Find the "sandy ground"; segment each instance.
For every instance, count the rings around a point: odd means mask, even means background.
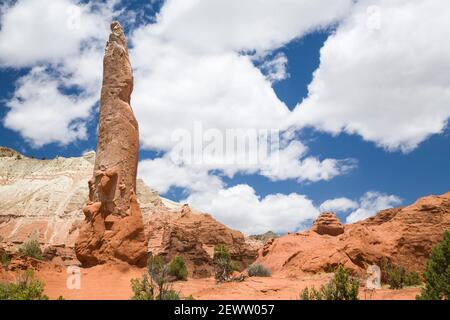
[[[299,300],[299,295],[303,288],[314,286],[318,288],[329,281],[331,275],[327,274],[308,276],[300,278],[286,278],[274,276],[266,278],[249,278],[242,282],[235,282],[220,284],[216,284],[214,278],[200,279],[192,279],[173,283],[173,288],[183,296],[192,295],[196,299],[209,299],[214,300],[218,299],[231,300],[249,299],[286,300]],[[37,272],[37,277],[46,283],[45,293],[52,299],[62,296],[66,299],[82,299],[89,300],[98,299],[103,300],[110,299],[114,300],[129,299],[132,294],[130,283],[131,278],[140,278],[146,270],[127,266],[99,266],[92,268],[80,270],[80,289],[68,289],[67,281],[72,279],[65,269],[44,269]],[[379,300],[377,299],[398,300],[414,299],[419,292],[419,288],[408,288],[401,290],[380,289],[370,294],[360,289],[360,299]]]

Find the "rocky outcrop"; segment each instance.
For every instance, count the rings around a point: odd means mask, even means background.
[[[320,235],[324,235],[337,236],[344,233],[344,227],[335,214],[331,212],[326,212],[321,214],[316,220],[313,225],[311,229],[313,231]]]
[[[269,241],[275,238],[277,238],[280,236],[272,231],[269,231],[263,234],[253,235],[249,236],[250,239],[254,240],[259,241],[264,244]]]
[[[154,214],[148,223],[149,247],[149,252],[154,255],[162,256],[168,261],[177,255],[181,255],[186,262],[189,273],[195,277],[207,277],[213,275],[213,254],[215,245],[220,244],[224,244],[229,248],[232,259],[239,264],[242,270],[256,259],[259,247],[244,237],[242,233],[228,228],[214,219],[208,214],[194,213],[188,205],[185,205],[179,214],[173,214],[161,212]]]
[[[330,271],[336,266],[341,264],[358,274],[364,274],[368,265],[377,264],[382,268],[387,265],[393,265],[404,266],[407,270],[420,272],[423,270],[433,245],[440,241],[445,230],[450,230],[450,192],[441,196],[431,196],[420,199],[414,204],[406,207],[384,210],[373,217],[354,224],[342,226],[334,215],[328,214],[320,216],[311,230],[295,234],[290,234],[267,242],[260,252],[259,262],[270,268],[273,272],[289,276],[299,276],[304,274]]]
[[[0,157],[0,197],[0,237],[4,238],[2,243],[10,254],[15,252],[18,246],[30,238],[38,239],[44,252],[44,257],[57,264],[66,265],[79,264],[74,251],[74,245],[84,218],[82,209],[89,197],[87,185],[93,171],[96,153],[90,151],[80,158],[67,158],[59,157],[49,160],[31,159],[14,151],[11,156]],[[146,238],[149,242],[148,253],[161,254],[168,258],[180,253],[184,256],[191,275],[200,276],[210,274],[213,269],[211,257],[214,244],[225,241],[231,249],[233,258],[244,266],[254,260],[260,245],[245,238],[242,233],[230,229],[216,221],[210,215],[201,213],[190,207],[188,216],[182,205],[161,197],[141,180],[137,179],[137,197],[142,213]],[[176,250],[167,250],[168,243],[177,243],[175,236],[183,240]],[[189,246],[191,236],[198,245]]]
[[[147,242],[144,232],[142,216],[136,194],[136,181],[139,147],[139,136],[138,125],[130,105],[130,99],[133,88],[133,78],[131,65],[129,61],[127,45],[124,33],[119,23],[113,22],[111,26],[111,33],[106,48],[103,66],[103,83],[101,95],[97,149],[93,176],[89,181],[89,202],[83,209],[85,219],[81,227],[75,247],[76,256],[84,266],[91,266],[117,260],[121,260],[133,265],[146,265]]]

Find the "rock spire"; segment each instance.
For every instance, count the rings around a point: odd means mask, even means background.
[[[75,248],[77,256],[83,265],[90,266],[111,261],[119,260],[138,265],[145,264],[147,252],[147,244],[144,233],[144,228],[140,208],[136,198],[136,181],[139,147],[139,131],[137,122],[130,105],[130,100],[133,89],[133,76],[128,54],[127,42],[122,28],[118,22],[112,22],[111,27],[111,33],[106,47],[103,64],[103,81],[101,93],[97,150],[93,176],[89,182],[89,202],[83,209],[85,217]]]

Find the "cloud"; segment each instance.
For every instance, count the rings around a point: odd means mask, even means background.
[[[22,136],[27,140],[35,147],[40,147],[46,144],[54,142],[61,144],[67,144],[78,139],[85,139],[87,136],[86,128],[84,120],[89,116],[91,108],[97,98],[93,98],[89,96],[66,95],[61,93],[59,89],[59,82],[48,74],[45,68],[41,67],[35,67],[25,76],[18,80],[17,84],[17,88],[11,100],[5,104],[10,109],[3,121],[6,127],[21,132]]]
[[[147,184],[161,193],[167,193],[171,187],[185,188],[189,192],[204,192],[213,189],[217,190],[223,187],[222,180],[218,177],[209,174],[208,171],[196,169],[192,167],[174,164],[173,162],[166,158],[158,158],[154,159],[149,159],[140,161],[139,166],[139,175]]]
[[[285,79],[289,77],[286,68],[287,68],[288,60],[285,54],[281,52],[275,55],[272,59],[265,60],[259,67],[266,76],[266,79],[273,83],[278,82]]]
[[[1,18],[0,47],[0,65],[14,67],[29,67],[38,63],[59,62],[79,53],[80,48],[84,42],[91,40],[99,40],[103,42],[107,35],[108,18],[104,10],[94,12],[95,6],[88,4],[83,5],[73,0],[42,0],[38,1],[30,0],[21,0],[8,6],[3,10]]]
[[[281,80],[287,76],[286,70],[287,58],[282,53],[270,58],[266,51],[271,50],[307,33],[335,22],[346,12],[351,1],[267,1],[234,3],[229,1],[166,1],[155,23],[141,27],[132,33],[130,55],[135,71],[135,87],[131,103],[139,121],[142,148],[163,151],[167,158],[173,158],[177,141],[173,138],[174,132],[183,131],[185,136],[194,137],[195,125],[199,123],[204,131],[213,130],[225,136],[227,130],[241,130],[244,135],[247,130],[279,130],[281,133],[289,127],[290,110],[279,100],[272,87],[272,82]],[[301,181],[312,181],[327,180],[349,171],[355,165],[350,165],[348,160],[308,158],[304,153],[305,146],[291,140],[282,146],[279,159],[274,157],[267,163],[247,163],[243,162],[228,164],[216,157],[216,162],[197,165],[195,169],[205,171],[218,170],[230,177],[238,172],[250,174],[256,173],[268,176],[273,180],[294,179]],[[173,163],[189,165],[185,159],[178,159]],[[259,68],[255,66],[255,61],[260,59]],[[283,163],[284,168],[280,168],[279,163]],[[245,54],[241,51],[252,51]]]
[[[320,206],[320,208],[319,208],[321,212],[349,212],[347,211],[357,209],[360,205],[356,202],[347,198],[335,198],[337,199],[332,199],[324,201]]]
[[[306,156],[307,151],[307,147],[298,141],[292,141],[285,147],[279,150],[275,157],[269,161],[267,165],[262,166],[260,173],[274,181],[280,180],[295,179],[300,182],[305,181],[317,182],[323,180],[328,181],[337,176],[346,174],[352,170],[358,165],[356,159],[345,159],[343,160],[329,159],[320,160],[316,157]]]
[[[102,74],[101,69],[104,46],[108,33],[108,26],[113,14],[113,8],[116,1],[107,1],[100,4],[82,4],[74,0],[64,0],[56,1],[44,0],[40,1],[20,0],[3,6],[1,12],[0,51],[0,67],[30,68],[29,73],[15,81],[16,88],[10,100],[5,103],[9,110],[3,120],[4,126],[21,134],[33,147],[38,148],[50,143],[64,145],[87,138],[86,125],[93,107],[98,100]]]
[[[208,192],[194,193],[189,196],[185,201],[193,205],[193,207],[212,214],[220,221],[231,228],[237,229],[247,234],[256,234],[266,232],[270,230],[281,233],[300,229],[304,227],[307,222],[317,217],[319,213],[311,201],[305,196],[293,193],[289,195],[277,194],[269,195],[263,198],[258,196],[253,188],[247,185],[238,185],[233,187]]]
[[[242,1],[210,0],[205,1],[193,0],[169,0],[164,5],[157,20],[155,27],[155,33],[169,42],[178,43],[182,49],[199,52],[257,51],[261,52],[278,48],[291,41],[315,29],[324,28],[337,21],[346,13],[352,4],[352,0],[246,0]]]
[[[403,202],[398,196],[392,195],[387,195],[382,193],[376,192],[368,192],[359,200],[359,208],[346,217],[346,223],[354,223],[368,218],[372,216],[378,212],[382,210],[394,207],[399,205]]]
[[[360,135],[364,140],[371,141],[388,150],[411,151],[431,135],[441,133],[446,127],[450,113],[450,74],[445,66],[450,66],[450,44],[447,40],[450,29],[450,3],[442,1],[401,0],[397,1],[383,0],[364,0],[357,3],[353,8],[350,15],[340,25],[321,50],[320,67],[315,71],[313,80],[309,87],[309,97],[296,107],[295,114],[296,125],[302,128],[306,125],[334,134],[342,132]]]

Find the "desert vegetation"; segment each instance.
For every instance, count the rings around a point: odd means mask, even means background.
[[[33,271],[28,270],[19,274],[16,281],[11,283],[0,283],[0,300],[48,300],[47,296],[43,294],[45,285],[42,281],[35,279]]]
[[[237,269],[236,265],[232,261],[228,248],[222,244],[217,244],[214,249],[214,255],[213,257],[215,269],[215,278],[218,283],[229,281],[233,272]]]
[[[36,240],[29,240],[21,244],[23,245],[19,247],[18,252],[21,255],[29,257],[40,260],[44,259],[43,258],[43,254],[38,241]]]
[[[271,271],[262,265],[260,264],[251,264],[253,265],[249,266],[247,272],[249,277],[269,277],[272,275]]]
[[[432,250],[429,261],[427,263],[423,276],[425,281],[425,285],[417,299],[424,300],[450,300],[450,231],[446,231],[443,236],[443,240],[435,246]]]
[[[169,275],[175,277],[177,281],[178,280],[187,280],[188,272],[186,267],[185,262],[182,256],[176,256],[170,261],[169,266]]]
[[[391,289],[399,290],[405,288],[403,287],[417,286],[421,284],[420,275],[416,272],[410,272],[406,271],[404,267],[400,266],[391,266],[387,268],[386,277],[386,282]]]
[[[142,279],[131,279],[131,285],[133,292],[132,300],[180,300],[180,297],[178,293],[172,289],[169,281],[170,269],[169,264],[165,263],[162,257],[156,256],[157,257],[150,256],[147,263],[147,274],[143,275]]]
[[[320,290],[316,290],[313,286],[310,290],[307,286],[303,291],[300,296],[300,300],[358,300],[359,286],[359,280],[351,276],[350,272],[343,267],[344,266],[339,266],[336,271],[334,275],[332,280],[326,285],[322,286]]]

